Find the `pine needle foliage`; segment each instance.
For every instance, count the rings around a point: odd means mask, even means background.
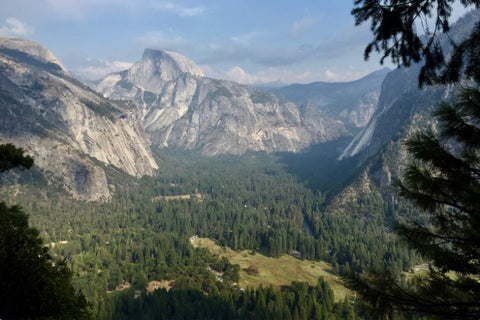
[[[92,319],[88,303],[83,294],[76,291],[71,282],[72,274],[65,260],[57,261],[48,253],[48,249],[44,244],[38,230],[28,226],[28,216],[17,206],[8,206],[0,200],[0,319]],[[24,155],[24,150],[11,144],[1,144],[0,149],[0,173],[18,167],[25,169],[32,167],[34,162],[32,158]]]
[[[457,82],[461,76],[472,77],[475,81],[480,82],[480,67],[478,63],[480,56],[480,23],[478,21],[467,38],[457,43],[449,37],[449,41],[453,49],[453,53],[445,53],[445,47],[440,40],[440,34],[448,34],[450,27],[449,21],[456,0],[355,0],[352,14],[355,18],[356,26],[369,21],[374,38],[366,47],[364,53],[364,57],[367,61],[373,52],[382,53],[381,63],[390,58],[393,63],[399,66],[406,66],[423,61],[423,66],[419,75],[419,85],[437,83],[450,83]],[[480,0],[460,0],[464,6],[480,7]]]
[[[30,169],[33,165],[33,159],[29,156],[25,156],[23,148],[18,148],[11,144],[0,144],[0,173],[18,167],[25,169]]]
[[[355,0],[352,12],[358,25],[369,21],[374,38],[365,48],[365,60],[375,51],[382,54],[381,62],[388,58],[399,66],[409,66],[414,63],[423,63],[419,76],[419,84],[457,84],[467,78],[473,86],[459,90],[457,102],[453,105],[441,103],[433,115],[439,121],[439,130],[414,134],[406,143],[406,147],[413,159],[405,171],[403,181],[399,182],[400,193],[429,215],[431,222],[427,225],[416,222],[398,225],[397,235],[425,258],[429,268],[410,279],[389,271],[352,276],[350,284],[382,318],[394,318],[400,312],[443,319],[480,319],[480,89],[480,20],[476,22],[464,39],[456,42],[449,36],[451,15],[455,0]],[[479,0],[461,0],[461,5],[479,8]]]
[[[458,102],[454,105],[442,103],[433,115],[439,120],[439,132],[418,133],[409,139],[406,146],[413,159],[405,171],[403,181],[399,183],[401,195],[411,200],[420,209],[429,214],[431,224],[427,226],[415,222],[399,225],[396,230],[400,238],[422,255],[429,265],[429,270],[416,276],[409,282],[402,281],[399,276],[387,271],[382,274],[355,276],[350,283],[379,313],[392,315],[396,311],[429,315],[444,319],[478,319],[480,315],[480,115],[480,92],[478,88],[467,88],[460,91],[458,95]]]

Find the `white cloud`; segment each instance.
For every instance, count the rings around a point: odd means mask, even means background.
[[[95,80],[100,79],[110,73],[122,71],[127,69],[131,67],[133,63],[129,62],[121,61],[98,61],[96,64],[78,68],[72,71],[73,73],[78,75],[82,78],[89,80]],[[94,61],[89,60],[93,63]]]
[[[342,59],[347,60],[354,56],[358,57],[362,60],[364,47],[371,39],[372,35],[367,25],[356,27],[350,26],[333,34],[328,38],[322,39],[318,42],[311,42],[293,46],[280,46],[264,42],[256,41],[255,45],[250,43],[252,38],[260,34],[259,30],[231,37],[230,42],[223,45],[210,46],[205,46],[207,53],[199,61],[204,64],[214,65],[221,63],[229,63],[233,64],[250,63],[266,67],[278,67],[282,66],[286,67],[307,62],[330,61]]]
[[[264,69],[254,73],[249,73],[240,67],[238,66],[234,66],[224,73],[216,72],[213,68],[209,67],[207,74],[208,76],[216,78],[221,78],[240,83],[245,84],[283,83],[287,84],[294,83],[309,83],[317,81],[340,82],[352,81],[360,78],[374,71],[369,69],[361,70],[357,70],[353,68],[338,73],[328,69],[322,72],[318,71],[309,71],[299,72],[272,67]]]
[[[172,2],[151,2],[151,1],[146,3],[146,7],[150,6],[155,9],[171,12],[183,17],[191,17],[200,15],[205,12],[206,8],[201,6],[197,6],[189,7],[176,4]]]
[[[255,31],[252,32],[246,33],[234,36],[231,37],[232,42],[238,44],[246,46],[249,45],[251,39],[257,35],[259,33]]]
[[[356,80],[376,70],[367,69],[361,70],[356,70],[350,66],[349,70],[348,71],[336,72],[333,71],[328,69],[324,71],[324,77],[321,79],[328,82],[344,82]]]
[[[144,47],[162,49],[166,49],[174,51],[179,51],[191,47],[188,41],[182,37],[177,35],[167,35],[164,31],[158,30],[154,30],[136,38],[135,42]]]
[[[86,12],[94,5],[94,1],[90,0],[64,0],[60,1],[56,0],[45,0],[46,5],[52,13],[54,13],[55,18],[66,19],[73,19],[77,20],[81,19]],[[103,0],[98,2],[98,6],[99,5],[105,4]]]
[[[215,79],[225,79],[225,76],[221,73],[219,72],[211,66],[209,65],[204,64],[202,65],[198,65],[198,66],[202,71],[204,75],[204,76]]]
[[[226,75],[228,80],[244,84],[252,84],[256,82],[256,77],[246,72],[241,68],[238,66],[234,66],[227,71]]]
[[[311,17],[305,17],[299,21],[295,21],[292,25],[290,29],[290,33],[288,33],[292,36],[297,36],[314,26],[318,21],[318,19]]]
[[[236,82],[244,84],[261,84],[277,82],[288,83],[295,83],[293,82],[306,83],[316,81],[323,75],[320,74],[309,72],[300,73],[294,72],[279,68],[269,68],[261,70],[255,73],[250,74],[238,66],[234,66],[227,71],[222,78]]]
[[[203,13],[206,9],[203,7],[188,7],[190,8],[184,7],[182,7],[177,9],[177,11],[180,16],[189,17],[197,16]]]
[[[186,17],[191,17],[200,15],[206,11],[206,8],[201,6],[187,6],[179,5],[169,1],[137,0],[123,0],[121,1],[115,0],[44,0],[51,10],[63,17],[68,17],[77,19],[81,18],[91,10],[108,9],[113,7],[122,8],[130,10],[156,10],[156,11],[173,13],[179,16]]]
[[[1,27],[0,28],[0,36],[19,37],[25,36],[30,34],[34,32],[34,28],[23,22],[13,17],[10,17],[5,20],[5,24]]]
[[[324,73],[326,79],[332,81],[336,81],[339,77],[339,75],[338,75],[333,72],[329,70],[326,70]]]

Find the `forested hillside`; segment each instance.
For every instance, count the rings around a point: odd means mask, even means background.
[[[172,282],[174,290],[195,288],[211,295],[233,291],[232,283],[238,278],[238,270],[227,261],[219,259],[204,249],[194,249],[188,239],[194,235],[211,238],[221,245],[229,246],[236,250],[251,249],[275,258],[292,250],[299,251],[301,259],[323,260],[331,263],[338,275],[346,275],[350,270],[360,271],[366,268],[380,269],[387,266],[399,270],[408,270],[419,260],[405,247],[394,242],[394,237],[389,232],[392,219],[404,208],[385,206],[379,197],[365,197],[361,206],[370,213],[364,217],[325,211],[325,198],[319,190],[307,188],[299,178],[287,172],[280,158],[261,153],[252,153],[242,157],[228,156],[205,158],[194,154],[171,151],[160,156],[164,170],[156,177],[143,177],[136,186],[118,190],[110,203],[86,203],[60,196],[43,199],[37,195],[43,190],[33,188],[16,199],[31,216],[32,224],[38,228],[55,255],[65,257],[73,271],[75,283],[88,298],[96,312],[103,314],[114,295],[106,293],[126,284],[141,292],[149,281],[167,280]],[[208,266],[222,273],[224,281],[220,283],[209,270]],[[173,298],[164,292],[165,299]]]
[[[352,9],[341,1],[321,1],[282,3],[235,1],[105,1],[45,1],[31,6],[5,1],[0,19],[0,319],[349,319],[422,319],[429,316],[442,319],[478,319],[480,310],[480,89],[480,0],[354,0]],[[393,72],[370,61],[365,65],[355,57],[363,46],[365,61],[374,53],[398,66]],[[362,29],[351,31],[352,14],[356,25],[369,24],[373,40],[368,44]],[[34,41],[46,41],[66,62],[68,69],[46,48]],[[291,85],[267,90],[255,89],[272,81]],[[82,83],[73,75],[96,74]],[[142,59],[133,62],[145,48]]]

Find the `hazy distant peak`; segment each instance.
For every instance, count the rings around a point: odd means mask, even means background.
[[[31,41],[17,38],[4,37],[0,37],[0,51],[13,50],[21,52],[43,63],[48,63],[57,65],[62,71],[67,72],[65,68],[55,56],[50,51],[39,44]]]
[[[159,61],[163,59],[170,60],[184,73],[189,73],[195,76],[204,76],[202,71],[194,62],[182,55],[178,53],[171,51],[146,48],[143,54],[142,60],[147,59],[151,59]]]
[[[150,49],[146,49],[141,60],[136,63],[127,71],[126,80],[138,87],[151,92],[159,92],[167,82],[175,81],[186,74],[202,77],[203,74],[200,68],[193,62],[180,54],[168,51]]]
[[[388,73],[392,71],[393,70],[387,67],[383,67],[382,69],[375,71],[371,73],[364,77],[373,76],[381,76],[385,77]]]

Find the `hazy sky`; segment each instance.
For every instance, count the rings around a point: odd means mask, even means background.
[[[129,0],[0,0],[0,36],[10,36],[24,38],[38,42],[50,49],[68,69],[75,73],[91,79],[99,78],[110,72],[126,69],[132,63],[140,59],[145,48],[167,49],[181,53],[199,65],[207,76],[228,79],[244,83],[255,83],[280,81],[286,83],[299,82],[352,80],[381,68],[375,56],[368,62],[363,61],[363,49],[372,36],[368,26],[355,27],[351,13],[353,0],[318,0],[314,1],[270,0],[199,0],[195,1]]]

